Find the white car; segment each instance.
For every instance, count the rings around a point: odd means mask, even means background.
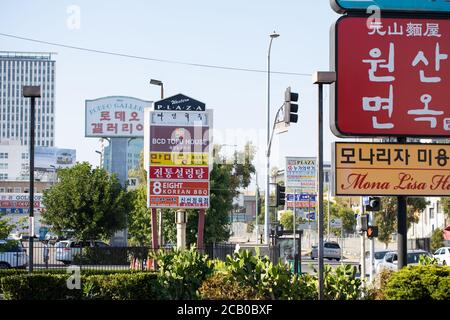
[[[389,252],[392,252],[389,250],[384,250],[380,251],[375,251],[374,254],[374,266],[373,270],[376,271],[378,266],[383,260],[384,256]],[[370,257],[370,253],[368,250],[366,253],[365,259],[366,275],[369,275],[370,273],[370,262],[371,264]]]
[[[450,247],[442,247],[437,250],[436,251],[433,256],[437,259],[440,264],[445,265],[450,265]]]
[[[324,242],[324,258],[326,258],[330,260],[335,259],[340,262],[341,256],[341,249],[338,243],[336,242],[332,242],[326,241],[328,242]],[[318,258],[318,247],[317,245],[313,245],[310,257],[314,260],[316,258]]]
[[[386,253],[382,261],[378,265],[376,269],[376,273],[380,272],[384,269],[395,271],[397,270],[398,258],[397,252],[393,251]],[[423,256],[434,258],[429,252],[422,250],[408,250],[407,255],[407,265],[419,265],[420,257]]]
[[[28,257],[24,248],[21,242],[16,240],[10,239],[0,240],[0,269],[15,268],[26,268],[28,260]]]
[[[55,256],[56,260],[62,262],[67,265],[71,264],[75,256],[80,254],[83,248],[92,247],[109,247],[109,245],[101,241],[96,240],[86,241],[82,241],[78,242],[71,240],[63,240],[65,241],[60,241],[55,244],[56,251],[55,252]]]

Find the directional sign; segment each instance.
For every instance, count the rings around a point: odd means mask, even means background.
[[[347,11],[357,11],[366,10],[370,6],[377,6],[384,11],[397,11],[420,12],[450,12],[450,0],[331,0],[331,5],[334,10],[339,13],[343,13]]]
[[[333,193],[338,196],[351,195],[368,195],[391,196],[403,195],[410,196],[450,196],[450,145],[440,144],[409,144],[365,143],[341,143],[335,142],[333,150],[333,164],[335,175],[335,181]]]
[[[364,17],[345,16],[336,21],[334,47],[331,52],[333,66],[337,74],[337,83],[332,85],[331,129],[336,136],[400,136],[443,137],[450,136],[450,71],[450,19],[427,19],[410,17],[386,18],[371,21]]]

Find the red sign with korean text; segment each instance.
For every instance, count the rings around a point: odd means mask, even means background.
[[[408,136],[441,137],[450,135],[450,19],[396,18],[366,19],[368,17],[343,17],[335,24],[334,67],[337,74],[337,81],[332,90],[334,105],[332,109],[331,128],[336,136]]]
[[[149,169],[150,179],[154,179],[183,180],[209,180],[209,167],[187,167],[165,166],[150,166]]]

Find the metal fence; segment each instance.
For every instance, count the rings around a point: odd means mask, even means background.
[[[46,245],[40,242],[36,242],[33,247],[33,269],[65,269],[69,266],[74,265],[78,266],[83,269],[116,270],[144,270],[153,268],[154,266],[151,254],[157,251],[151,247],[113,247],[109,246],[101,247],[60,247],[57,245]],[[218,259],[224,261],[227,255],[232,255],[235,249],[236,244],[224,243],[216,243],[212,244],[207,244],[199,251],[207,255],[211,259]],[[26,268],[28,264],[29,250],[28,243],[23,242],[25,252],[15,252],[13,261],[10,262],[10,266],[14,268]],[[174,251],[174,248],[165,247],[156,250]]]

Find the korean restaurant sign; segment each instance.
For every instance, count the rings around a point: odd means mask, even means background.
[[[337,74],[337,83],[332,85],[331,96],[331,129],[336,136],[394,136],[445,137],[450,135],[450,19],[404,17],[375,19],[371,20],[366,17],[344,16],[337,21],[334,27],[334,39],[331,52],[332,66]]]
[[[29,200],[30,198],[28,193],[0,193],[0,213],[5,214],[16,214],[29,213]],[[34,195],[34,207],[37,212],[42,211],[44,207],[42,201],[43,196],[40,192]]]
[[[333,187],[334,194],[338,196],[349,195],[368,195],[391,196],[403,195],[410,196],[450,196],[450,145],[440,144],[406,144],[384,143],[345,143],[335,142],[333,146],[333,156],[335,173]]]
[[[316,158],[298,157],[286,157],[285,179],[286,183],[286,194],[294,193],[295,188],[296,193],[303,194],[316,194],[316,170],[317,166],[316,162]]]
[[[121,96],[113,96],[90,100],[86,100],[85,105],[85,137],[143,137],[144,133],[144,107],[151,107],[151,101],[147,101],[131,97]]]
[[[212,166],[209,148],[211,142],[212,118],[212,111],[199,108],[181,107],[182,103],[189,103],[189,107],[195,104],[191,101],[196,101],[195,105],[199,106],[202,103],[190,98],[187,102],[184,95],[177,95],[154,103],[154,110],[145,110],[145,126],[144,145],[145,161],[148,173],[148,206],[154,208],[181,208],[204,209],[209,207],[209,174]],[[179,107],[172,108],[169,103],[174,100]]]
[[[331,5],[334,10],[339,13],[343,13],[349,11],[365,11],[370,6],[378,6],[383,11],[397,11],[420,12],[450,12],[450,1],[446,0],[331,0]]]

